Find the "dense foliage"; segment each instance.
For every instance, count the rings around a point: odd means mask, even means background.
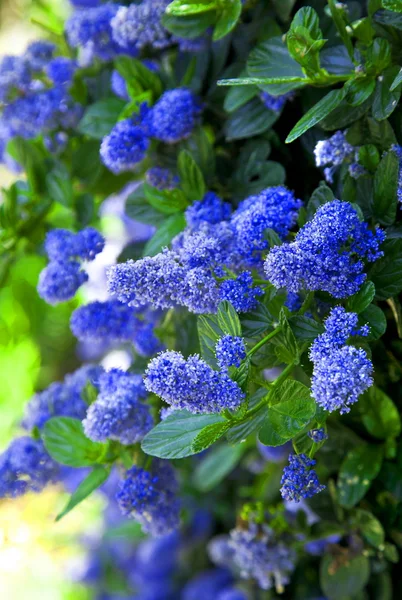
[[[54,382],[28,400],[18,435],[0,457],[0,498],[18,497],[56,482],[72,492],[57,521],[97,489],[107,500],[104,535],[88,548],[88,564],[81,576],[98,598],[156,600],[246,600],[275,598],[388,600],[402,593],[397,567],[402,525],[401,446],[402,310],[398,296],[402,290],[402,137],[400,99],[402,84],[402,3],[398,0],[336,1],[252,0],[149,0],[116,3],[98,0],[71,0],[71,15],[65,23],[43,10],[46,39],[31,43],[22,56],[5,56],[0,63],[0,158],[16,175],[16,182],[4,190],[0,213],[1,282],[6,285],[16,264],[35,254],[48,258],[37,282],[38,295],[51,306],[65,303],[83,365]],[[122,223],[118,251],[103,231],[107,214]],[[110,358],[118,349],[128,368],[111,367]]]

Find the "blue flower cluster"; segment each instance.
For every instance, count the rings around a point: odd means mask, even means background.
[[[47,234],[45,242],[45,249],[50,261],[47,267],[41,272],[38,285],[38,293],[48,304],[55,304],[69,300],[74,296],[80,286],[88,280],[88,275],[82,268],[82,261],[91,261],[104,249],[104,238],[94,229],[89,227],[76,234],[64,229],[54,229]]]
[[[290,92],[277,96],[272,95],[267,92],[261,92],[260,97],[265,106],[270,110],[274,112],[279,113],[282,109],[288,100],[292,100],[294,97],[294,93]]]
[[[170,0],[143,0],[138,4],[132,4],[128,7],[120,6],[111,20],[112,33],[114,41],[121,47],[127,50],[134,48],[138,51],[146,47],[158,49],[163,49],[171,45],[171,37],[169,33],[162,25],[161,19]]]
[[[282,542],[277,540],[272,529],[265,525],[261,527],[254,523],[250,523],[247,528],[238,527],[232,530],[229,536],[219,536],[211,541],[208,548],[211,559],[215,564],[229,567],[239,572],[242,578],[255,580],[260,588],[264,590],[275,588],[278,593],[283,593],[285,585],[289,584],[289,576],[294,570],[296,557],[294,551]]]
[[[179,177],[175,175],[168,169],[156,166],[157,167],[153,167],[146,172],[146,180],[148,184],[160,190],[171,190],[176,188],[179,184]]]
[[[122,513],[134,519],[140,523],[144,531],[154,536],[164,535],[178,528],[179,522],[180,503],[176,496],[178,484],[173,467],[166,461],[153,458],[151,469],[147,470],[135,466],[126,472],[124,479],[121,483],[116,498]]]
[[[202,572],[189,581],[185,586],[180,597],[183,600],[197,600],[201,598],[204,600],[222,600],[222,595],[229,591],[232,592],[233,577],[227,569],[223,568],[218,568],[216,569],[211,569]]]
[[[241,363],[246,357],[246,352],[244,338],[227,335],[219,339],[216,345],[216,356],[218,364],[222,369],[233,366],[239,367]]]
[[[199,100],[189,89],[183,88],[173,89],[165,92],[150,110],[145,119],[144,124],[150,137],[169,144],[174,144],[189,137],[199,121],[199,117],[202,111],[202,106]]]
[[[318,429],[313,429],[309,431],[308,432],[308,436],[316,443],[320,443],[325,440],[328,439],[328,435],[326,433],[324,428],[316,428]]]
[[[196,203],[186,211],[186,216],[189,226],[172,241],[172,250],[166,250],[156,256],[113,266],[108,273],[109,292],[122,302],[138,307],[149,304],[162,308],[169,308],[179,304],[196,313],[215,313],[220,300],[229,300],[238,311],[246,312],[257,306],[257,297],[262,294],[262,289],[253,286],[252,274],[247,270],[232,279],[219,282],[217,278],[226,279],[225,267],[237,271],[251,266],[262,268],[262,251],[269,246],[264,233],[270,227],[283,237],[294,223],[300,203],[289,190],[281,186],[266,189],[258,195],[246,199],[232,215],[225,203],[215,195],[207,194],[202,201]],[[223,215],[230,220],[216,221]]]
[[[73,373],[66,376],[63,382],[54,382],[47,389],[34,395],[27,405],[24,419],[22,424],[26,430],[31,431],[36,427],[41,429],[48,420],[55,416],[66,416],[79,419],[83,419],[86,413],[87,405],[82,396],[83,390],[87,383],[91,383],[97,387],[99,378],[103,370],[101,366],[87,365],[80,368]]]
[[[331,413],[339,408],[341,414],[349,412],[350,406],[356,402],[361,394],[373,384],[372,374],[373,366],[365,350],[356,348],[347,344],[350,337],[356,335],[367,336],[370,329],[366,326],[358,328],[358,315],[354,313],[347,313],[343,307],[338,306],[331,311],[324,323],[325,332],[317,337],[310,349],[310,357],[314,365],[312,380],[312,395],[320,406]]]
[[[291,454],[289,457],[289,465],[284,468],[281,480],[281,494],[284,499],[288,501],[298,502],[303,498],[310,498],[325,489],[325,486],[320,485],[316,472],[312,468],[316,463],[315,459],[310,459],[304,454],[295,455]]]
[[[345,133],[341,131],[338,131],[328,139],[319,141],[316,145],[314,150],[316,165],[320,167],[327,165],[331,165],[323,170],[326,179],[329,183],[333,183],[333,175],[337,167],[338,167],[347,159],[351,159],[355,153],[355,148],[346,141]]]
[[[356,211],[350,203],[335,200],[320,207],[312,220],[299,230],[294,242],[274,247],[267,256],[265,263],[265,271],[268,280],[278,288],[285,288],[289,292],[298,292],[302,290],[320,290],[328,292],[336,298],[345,298],[357,292],[366,278],[363,259],[372,262],[383,255],[379,248],[386,235],[380,228],[373,232],[369,230],[367,223],[360,221]]]
[[[104,164],[116,175],[133,169],[137,163],[141,162],[145,157],[149,144],[149,140],[142,126],[136,124],[136,120],[129,118],[117,123],[113,128],[110,134],[103,138],[100,150],[100,155]]]
[[[58,475],[59,467],[49,456],[40,440],[35,440],[27,436],[14,439],[9,446],[0,456],[0,498],[17,497],[25,494],[29,492],[40,492],[47,484],[58,480]]]
[[[237,410],[245,396],[237,384],[224,371],[216,372],[206,362],[197,355],[193,355],[186,359],[177,351],[165,351],[150,361],[145,373],[145,385],[147,390],[156,394],[169,404],[176,409],[185,409],[195,414],[202,413],[218,413],[226,409]]]
[[[146,397],[146,392],[141,375],[133,375],[117,369],[113,369],[100,375],[98,384],[99,392],[97,399],[90,405],[83,423],[85,433],[90,440],[103,442],[109,439],[118,441],[126,445],[134,444],[140,442],[153,425],[153,421],[148,406],[141,401]]]

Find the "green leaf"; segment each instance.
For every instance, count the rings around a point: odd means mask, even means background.
[[[282,385],[274,390],[273,399],[274,404],[268,407],[267,415],[259,432],[259,439],[264,445],[273,446],[279,446],[287,442],[300,432],[311,420],[314,417],[316,409],[316,403],[311,397],[310,389],[299,382],[290,380],[286,380]]]
[[[66,506],[57,516],[55,520],[57,522],[61,519],[99,487],[109,478],[110,470],[98,464],[78,486],[74,493],[71,496]]]
[[[259,98],[255,98],[231,114],[226,124],[225,130],[226,132],[226,139],[229,141],[247,138],[260,134],[266,131],[276,122],[279,117],[279,113],[267,109]]]
[[[338,8],[338,6],[335,0],[328,0],[328,2],[332,17],[339,34],[346,48],[351,59],[355,58],[354,57],[354,52],[353,45],[350,38],[346,28],[346,24],[344,18],[344,11]]]
[[[243,442],[251,435],[260,429],[266,417],[267,411],[267,406],[262,406],[259,410],[246,419],[235,425],[230,428],[227,433],[227,438],[230,444],[238,444]],[[257,392],[250,397],[248,407],[249,409],[254,408],[267,393],[267,389],[260,388]]]
[[[218,19],[215,26],[213,34],[213,41],[216,41],[222,38],[232,31],[239,19],[242,11],[242,5],[241,0],[225,0],[225,2],[218,12]]]
[[[250,140],[245,144],[240,153],[237,161],[235,171],[232,180],[232,193],[236,198],[243,199],[248,196],[257,194],[268,187],[281,184],[285,182],[286,174],[282,165],[273,161],[267,160],[271,150],[271,146],[269,142],[265,140],[258,139],[256,140]]]
[[[215,11],[208,11],[208,12],[180,17],[169,15],[165,13],[162,17],[161,22],[164,28],[174,35],[185,38],[193,39],[203,34],[210,26],[214,25],[216,18]]]
[[[402,5],[401,0],[382,0],[382,5],[385,9],[399,13],[402,13]]]
[[[178,16],[184,16],[194,14],[203,13],[211,10],[215,10],[217,6],[216,0],[174,0],[166,7],[166,13],[171,15]]]
[[[219,415],[195,415],[182,409],[171,414],[148,433],[143,440],[141,446],[144,452],[147,454],[161,458],[177,459],[192,455],[196,453],[193,448],[193,443],[202,430],[211,425],[228,423]]]
[[[296,339],[290,326],[283,308],[282,308],[279,315],[279,323],[281,327],[280,334],[274,338],[275,346],[276,344],[275,352],[279,359],[285,363],[290,364],[299,358],[299,351]]]
[[[227,419],[224,423],[216,423],[209,425],[199,432],[192,444],[192,449],[195,453],[199,453],[203,451],[213,444],[224,435],[224,433],[230,428],[230,423]]]
[[[387,69],[377,79],[375,92],[373,101],[372,112],[374,118],[379,121],[386,119],[396,108],[400,99],[401,93],[401,87],[397,86],[391,91],[391,86],[398,74],[399,67],[395,66]]]
[[[379,520],[367,510],[357,509],[353,513],[351,520],[352,526],[358,528],[361,532],[363,536],[370,544],[376,548],[379,548],[383,546],[385,539],[385,535],[384,530]]]
[[[291,23],[290,28],[291,29],[301,26],[306,28],[311,36],[315,40],[322,38],[322,33],[319,24],[319,18],[317,12],[311,7],[307,6],[302,8],[297,11]]]
[[[300,316],[296,316],[290,317],[288,321],[294,335],[297,340],[314,340],[318,335],[322,334],[325,330],[322,324],[306,316],[302,315]]]
[[[320,583],[325,596],[329,600],[348,600],[357,599],[367,583],[370,575],[370,566],[369,559],[363,555],[346,557],[337,559],[336,555],[324,554],[320,566]]]
[[[365,66],[368,73],[372,74],[379,75],[391,64],[391,46],[387,39],[377,37],[369,47],[368,47],[366,55],[366,62]]]
[[[159,75],[150,69],[140,60],[126,56],[120,56],[115,59],[115,67],[119,73],[123,76],[128,85],[129,90],[133,82],[134,82],[141,87],[143,91],[150,91],[155,98],[161,95],[163,88]]]
[[[319,208],[325,204],[334,200],[334,195],[331,189],[323,182],[321,182],[318,188],[313,192],[307,205],[307,218],[308,220],[312,219],[314,215]]]
[[[338,496],[338,501],[341,506],[349,509],[353,507],[364,497],[372,482],[380,471],[383,457],[382,447],[366,444],[362,444],[348,453],[340,468],[337,484]]]
[[[394,27],[399,30],[402,30],[402,14],[400,14],[385,10],[378,10],[373,16],[374,21],[381,24],[386,26],[390,26]]]
[[[224,301],[219,304],[217,313],[218,323],[222,331],[227,335],[236,336],[240,337],[242,334],[241,325],[239,317],[232,304],[228,301]]]
[[[360,313],[366,309],[371,303],[374,298],[375,294],[375,288],[374,284],[370,281],[366,281],[358,292],[349,298],[347,302],[346,309],[351,312]]]
[[[170,215],[185,209],[188,205],[185,197],[183,193],[180,189],[162,190],[153,187],[146,182],[142,183],[142,189],[149,204],[162,213]]]
[[[245,448],[239,445],[235,446],[221,445],[219,447],[212,449],[202,461],[197,464],[193,476],[193,484],[200,492],[207,492],[213,489],[232,471],[239,461],[243,453]]]
[[[224,335],[224,333],[218,323],[217,315],[203,315],[198,317],[197,322],[201,353],[202,357],[214,368],[218,368],[215,353],[215,347],[218,339]]]
[[[74,467],[82,467],[91,466],[98,462],[101,462],[107,451],[108,445],[91,441],[85,436],[82,424],[80,420],[68,417],[53,417],[46,422],[43,429],[42,438],[47,451],[53,459],[62,464]]]
[[[371,95],[374,91],[375,87],[375,81],[374,77],[366,77],[364,78],[358,78],[352,79],[346,82],[345,86],[345,90],[346,94],[345,99],[348,104],[354,107],[358,106],[364,103]]]
[[[400,69],[394,80],[391,85],[390,90],[391,92],[395,90],[402,82],[402,68],[400,68]]]
[[[360,318],[361,324],[368,324],[370,328],[370,332],[367,340],[372,341],[380,338],[385,332],[387,327],[387,323],[385,315],[381,309],[377,306],[371,304],[360,314]]]
[[[46,176],[46,186],[50,197],[56,202],[66,207],[72,207],[74,196],[71,175],[66,166],[61,163],[56,163]]]
[[[144,187],[142,183],[129,195],[126,201],[125,212],[129,218],[139,221],[139,222],[156,226],[160,226],[166,220],[166,216],[151,206],[149,204],[145,196]]]
[[[376,290],[376,300],[384,300],[396,296],[402,291],[402,239],[391,239],[385,241],[382,246],[385,255],[375,262],[370,272],[370,278],[374,283]]]
[[[325,96],[305,114],[291,131],[285,141],[285,143],[290,143],[302,135],[309,129],[317,124],[335,109],[342,101],[345,93],[343,88],[339,90],[332,90]]]
[[[376,170],[380,161],[380,154],[376,146],[372,144],[367,144],[360,147],[358,153],[359,161],[368,171],[373,172]]]
[[[397,437],[401,431],[401,421],[398,409],[390,398],[381,390],[375,386],[371,386],[359,399],[358,405],[362,418],[363,423],[370,434],[379,439],[386,439],[390,437]]]
[[[274,37],[263,42],[255,47],[250,53],[247,65],[247,71],[250,78],[267,79],[276,79],[277,83],[266,85],[262,82],[263,90],[275,95],[279,95],[302,87],[308,83],[308,81],[303,72],[299,64],[290,56],[286,45],[281,37]]]
[[[229,89],[224,101],[224,108],[227,112],[231,113],[235,111],[252,99],[255,96],[260,92],[256,86],[235,86]],[[239,76],[244,77],[246,73],[242,72]]]
[[[399,160],[395,153],[390,151],[382,158],[376,171],[374,178],[374,198],[373,213],[376,219],[383,225],[392,225],[396,219],[397,201],[397,195],[399,171]]]
[[[255,310],[249,312],[242,316],[241,321],[243,332],[245,337],[255,338],[265,333],[272,328],[273,321],[273,317],[266,306],[260,302]]]
[[[110,132],[117,122],[120,114],[125,106],[125,102],[117,98],[109,98],[100,100],[87,108],[77,128],[79,132],[94,139],[101,139],[110,133]]]
[[[346,49],[342,44],[338,46],[333,46],[329,48],[325,48],[321,51],[320,56],[321,67],[327,70],[330,74],[339,75],[351,75],[354,70],[354,64],[351,60]]]
[[[146,244],[144,250],[144,256],[154,256],[160,252],[163,248],[168,246],[174,237],[180,233],[185,228],[186,224],[185,218],[182,213],[178,213],[166,219],[153,236]]]
[[[191,154],[191,153],[186,150],[182,150],[179,154],[178,159],[178,168],[180,179],[180,185],[185,195],[189,201],[193,201],[200,200],[204,197],[206,190],[203,174]]]
[[[186,140],[181,143],[180,147],[186,149],[190,152],[203,174],[206,181],[210,180],[215,175],[215,155],[213,147],[206,132],[203,128],[199,128],[194,130],[191,136]]]

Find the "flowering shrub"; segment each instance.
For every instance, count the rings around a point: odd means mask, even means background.
[[[28,400],[19,435],[0,456],[0,497],[16,497],[60,481],[72,494],[58,520],[96,490],[106,497],[105,535],[88,546],[88,564],[80,576],[100,598],[174,600],[248,600],[268,598],[392,598],[392,575],[401,542],[401,382],[402,336],[402,231],[399,209],[402,196],[401,57],[402,8],[396,0],[336,3],[254,0],[146,0],[127,2],[71,0],[71,13],[61,34],[53,26],[51,39],[31,43],[22,56],[5,56],[0,63],[0,158],[16,175],[16,182],[3,192],[0,214],[1,278],[6,282],[11,265],[27,254],[46,254],[48,261],[37,283],[38,295],[51,306],[73,300],[82,286],[93,283],[93,271],[110,244],[102,232],[105,207],[119,218],[125,231],[120,253],[95,283],[99,293],[91,302],[71,301],[71,331],[79,341],[84,365]],[[128,368],[106,368],[113,350],[124,352]]]

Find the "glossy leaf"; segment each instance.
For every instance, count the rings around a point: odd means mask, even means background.
[[[375,294],[375,288],[374,284],[370,281],[366,281],[358,292],[352,296],[348,299],[346,309],[351,312],[360,313],[366,309],[370,304],[374,298]]]
[[[182,213],[178,213],[167,218],[152,237],[146,244],[144,250],[144,256],[154,256],[160,252],[165,247],[169,245],[173,238],[181,232],[185,227],[186,223],[184,215]]]
[[[367,444],[363,444],[348,453],[340,468],[337,485],[338,495],[338,500],[341,506],[345,508],[351,508],[357,504],[365,495],[369,488],[373,480],[378,474],[380,470],[383,456],[382,447]]]
[[[386,439],[389,437],[397,437],[401,431],[401,419],[397,408],[389,396],[376,386],[373,386],[360,397],[358,405],[362,420],[368,432],[373,436],[380,439]]]
[[[65,507],[56,517],[56,522],[60,520],[75,508],[80,503],[88,497],[108,479],[111,470],[97,464],[89,474],[78,486],[74,493],[71,496]]]
[[[187,150],[183,150],[179,153],[178,162],[178,170],[180,178],[180,186],[189,201],[201,200],[206,192],[206,188],[204,178],[200,168],[198,166],[191,154]]]
[[[215,488],[235,467],[239,461],[244,451],[243,447],[239,445],[235,446],[222,445],[211,450],[196,467],[193,477],[193,482],[196,488],[202,492],[207,492]]]
[[[336,557],[328,553],[323,556],[320,566],[320,583],[325,596],[328,600],[353,599],[358,598],[360,593],[368,582],[370,571],[370,563],[367,557],[362,555],[346,557],[338,561]]]
[[[291,131],[285,141],[285,143],[290,143],[305,133],[309,129],[317,124],[335,109],[342,101],[345,93],[343,89],[339,90],[332,90],[325,96],[305,114]]]
[[[217,314],[218,324],[223,332],[227,335],[236,336],[241,336],[242,334],[240,319],[233,306],[230,302],[224,301],[219,304]]]
[[[108,445],[106,444],[94,442],[87,438],[84,433],[82,424],[80,420],[68,417],[53,417],[46,422],[43,429],[42,438],[47,451],[53,459],[62,464],[72,467],[82,467],[91,466],[102,460],[106,453]]]

